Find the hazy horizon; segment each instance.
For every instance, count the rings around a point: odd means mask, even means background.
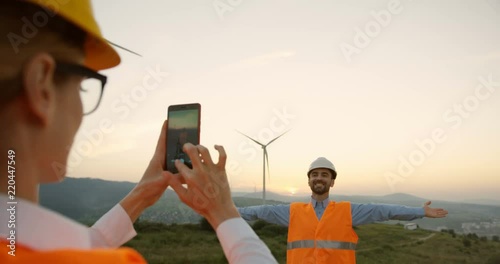
[[[337,196],[365,196],[382,197],[392,195],[407,195],[427,200],[436,200],[448,202],[488,202],[486,203],[478,203],[483,204],[498,206],[500,207],[500,199],[477,199],[473,198],[465,199],[436,199],[436,197],[423,197],[415,194],[399,192],[382,194],[376,195],[362,194],[337,193],[331,189],[329,195],[330,198],[334,198]],[[280,191],[266,190],[267,200],[274,200],[269,196],[273,194],[288,197],[293,197],[302,198],[311,196],[311,192],[299,192],[291,193],[288,191]],[[247,195],[251,194],[255,194],[255,198],[259,199],[262,198],[262,189],[239,188],[231,188],[231,194],[243,194]],[[74,179],[81,179],[85,178],[89,179],[106,180],[101,178],[83,177],[79,177],[67,176]],[[112,180],[108,180],[120,183],[124,183],[137,184],[137,182],[130,181]],[[166,188],[173,192],[174,190],[170,187]]]
[[[266,184],[266,190],[282,193],[308,193],[306,170],[314,159],[323,156],[331,160],[338,170],[338,178],[330,194],[363,195],[384,195],[396,192],[439,200],[499,199],[500,173],[500,29],[500,2],[495,0],[473,1],[374,1],[366,2],[330,1],[312,4],[304,1],[220,1],[156,1],[114,1],[93,1],[96,17],[106,39],[139,53],[142,57],[118,49],[123,61],[117,68],[101,72],[109,78],[100,107],[94,114],[86,116],[75,139],[69,162],[68,176],[138,182],[153,153],[168,105],[197,102],[201,104],[201,142],[217,157],[213,144],[223,144],[228,154],[227,169],[233,191],[262,189],[262,148],[238,133],[240,131],[264,143],[286,131],[291,130],[268,147],[271,175]]]

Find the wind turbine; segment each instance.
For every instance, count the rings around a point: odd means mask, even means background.
[[[269,163],[267,150],[267,146],[288,132],[290,130],[285,131],[285,132],[271,140],[266,144],[263,144],[252,138],[238,131],[236,131],[261,146],[263,150],[263,204],[266,204],[266,193],[265,182],[265,178],[266,172],[265,174],[266,162],[269,176],[269,180],[270,178]]]

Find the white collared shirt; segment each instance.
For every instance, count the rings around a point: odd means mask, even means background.
[[[50,250],[66,248],[79,249],[104,248],[117,248],[135,236],[136,234],[131,221],[124,209],[118,204],[115,206],[102,217],[90,228],[50,210],[20,198],[15,198],[16,204],[7,204],[8,200],[6,195],[2,193],[0,196],[0,206],[1,210],[0,219],[0,236],[5,239],[12,229],[8,225],[10,213],[7,209],[11,206],[15,206],[15,226],[16,242],[35,250]]]

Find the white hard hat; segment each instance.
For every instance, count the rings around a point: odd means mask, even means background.
[[[336,170],[332,162],[327,159],[323,157],[320,157],[311,163],[308,171],[307,174],[309,177],[310,172],[315,169],[322,168],[323,168],[331,170],[333,178],[334,179],[336,178],[337,174]]]

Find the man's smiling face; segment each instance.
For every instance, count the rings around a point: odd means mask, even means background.
[[[333,187],[335,179],[332,179],[332,174],[330,170],[322,168],[318,168],[311,171],[309,175],[308,184],[310,186],[311,190],[314,194],[321,195],[328,193],[330,188]]]

